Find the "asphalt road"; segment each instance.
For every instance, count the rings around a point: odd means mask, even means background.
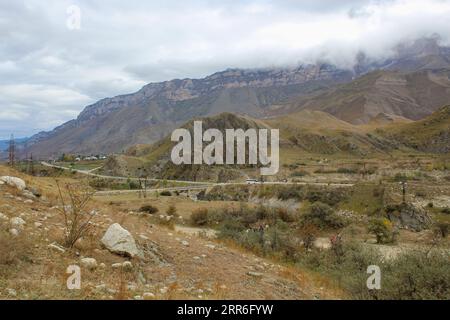
[[[162,182],[163,181],[171,183],[179,183],[188,184],[187,186],[152,189],[147,189],[147,192],[179,191],[202,190],[212,187],[217,186],[240,185],[249,185],[249,183],[245,182],[216,183],[208,182],[200,182],[180,180],[172,180],[151,178],[145,180],[150,181]],[[96,174],[91,171],[73,169],[55,165],[45,162],[41,162],[42,165],[49,167],[74,171],[81,174],[105,179],[138,181],[142,179],[131,177],[130,178],[117,176],[109,176]],[[279,181],[275,182],[254,183],[260,185],[313,185],[320,186],[343,187],[351,187],[355,184],[349,183],[332,183],[310,182],[288,182]],[[143,192],[143,190],[114,190],[110,191],[100,191],[96,192],[96,195],[107,195],[122,194]]]

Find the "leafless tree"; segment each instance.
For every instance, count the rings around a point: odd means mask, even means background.
[[[57,188],[58,186],[59,197],[62,205],[59,209],[64,218],[65,230],[64,246],[71,249],[75,244],[77,240],[84,236],[92,226],[91,221],[97,213],[95,211],[87,212],[85,211],[87,205],[92,198],[95,192],[94,190],[83,184],[79,183],[66,183],[62,188],[56,179]]]

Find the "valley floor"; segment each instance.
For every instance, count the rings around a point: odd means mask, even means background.
[[[193,234],[185,230],[177,231],[151,223],[146,217],[130,214],[110,204],[94,201],[92,205],[99,213],[96,218],[94,232],[77,243],[73,250],[59,249],[51,244],[61,243],[64,225],[53,194],[49,192],[43,200],[26,198],[14,188],[3,185],[0,189],[0,210],[3,214],[2,229],[7,228],[7,220],[19,216],[25,223],[18,236],[9,238],[7,234],[2,234],[2,243],[8,239],[13,242],[1,248],[1,257],[8,262],[0,269],[0,299],[142,299],[246,299],[338,299],[346,296],[323,277],[278,264],[246,252],[235,246]],[[151,257],[128,259],[116,255],[101,247],[100,239],[108,226],[117,222],[129,230],[140,246],[150,248]],[[99,266],[94,269],[81,267],[81,290],[67,290],[66,283],[68,276],[66,270],[69,265],[80,265],[81,258],[94,258]],[[30,183],[54,192],[53,182],[49,179],[24,178]],[[130,260],[133,265],[131,270],[116,269],[112,265]]]

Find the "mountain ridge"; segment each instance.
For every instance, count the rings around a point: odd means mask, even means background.
[[[28,151],[39,157],[55,157],[63,153],[112,153],[121,152],[133,145],[153,143],[161,139],[174,129],[193,118],[202,117],[228,112],[263,119],[307,109],[324,111],[350,123],[365,124],[381,113],[389,114],[417,120],[425,117],[447,102],[450,95],[450,48],[438,46],[438,39],[420,39],[413,43],[397,48],[397,56],[391,59],[375,62],[361,57],[353,70],[344,70],[325,63],[314,65],[301,65],[295,68],[261,69],[228,69],[200,79],[179,79],[146,85],[135,93],[106,98],[86,107],[76,119],[71,120],[49,132],[42,132],[35,135],[28,141]],[[357,86],[370,77],[376,78],[367,88]],[[349,96],[348,91],[353,85],[356,92]],[[405,93],[405,82],[410,92]],[[440,61],[431,64],[426,61]]]

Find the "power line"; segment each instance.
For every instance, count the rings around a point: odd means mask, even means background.
[[[14,166],[15,162],[15,153],[16,149],[14,136],[12,133],[11,136],[9,146],[9,164],[12,168]]]

